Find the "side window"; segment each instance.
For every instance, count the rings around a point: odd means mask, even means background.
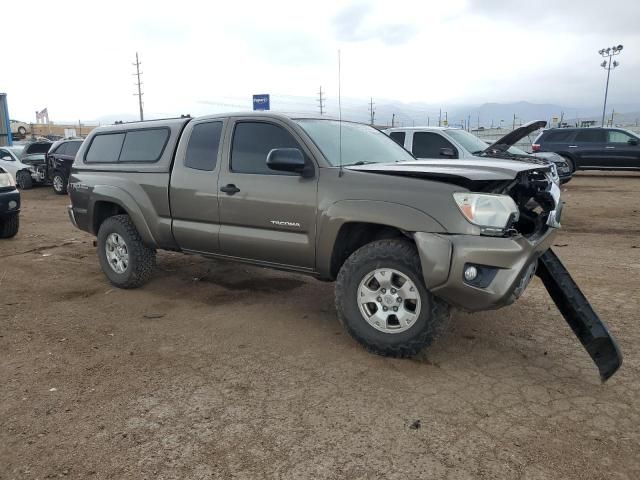
[[[133,130],[126,132],[126,134],[119,159],[120,162],[154,162],[158,160],[162,154],[165,145],[168,138],[169,132],[167,128],[155,128],[157,129],[139,130]]]
[[[71,156],[75,156],[79,149],[81,144],[81,142],[70,142],[66,144],[66,147],[65,154]]]
[[[66,154],[67,150],[68,143],[63,143],[59,145],[53,153],[55,154],[62,155]]]
[[[436,133],[428,132],[415,132],[413,136],[413,143],[412,152],[416,158],[440,158],[440,148],[451,148],[456,151],[455,147],[447,140],[443,136]]]
[[[585,129],[578,132],[575,139],[575,143],[606,143],[606,133],[604,130],[596,129]]]
[[[397,132],[391,132],[390,134],[390,138],[397,142],[400,146],[404,147],[406,134],[404,133],[406,132],[395,131]]]
[[[627,143],[631,140],[638,140],[630,135],[624,132],[612,130],[608,132],[608,143]]]
[[[199,170],[209,171],[213,171],[216,166],[220,142],[223,122],[217,122],[201,123],[194,126],[189,141],[186,152],[185,163],[186,167]]]
[[[569,142],[574,132],[574,131],[570,130],[565,131],[552,131],[542,138],[545,142],[556,143],[562,143]]]
[[[231,158],[231,168],[233,172],[243,173],[277,175],[288,175],[288,173],[275,171],[268,168],[266,164],[267,154],[274,148],[301,148],[291,134],[281,127],[270,123],[252,122],[242,122],[237,124],[234,131]]]
[[[112,163],[117,162],[121,151],[125,136],[125,133],[117,133],[113,134],[101,134],[94,136],[85,158],[86,163]]]

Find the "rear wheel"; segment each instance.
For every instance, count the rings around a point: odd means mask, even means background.
[[[576,169],[574,160],[568,156],[564,155],[561,155],[566,162],[570,170],[570,172],[572,175],[574,174]]]
[[[55,193],[59,195],[63,195],[67,193],[67,186],[68,180],[61,172],[55,171],[52,180],[52,186]]]
[[[407,241],[394,239],[373,242],[362,247],[349,257],[339,272],[335,292],[338,317],[352,337],[370,351],[384,356],[403,357],[413,357],[433,341],[449,317],[448,306],[434,297],[424,286],[419,257],[414,245]]]
[[[31,189],[33,186],[33,180],[29,171],[23,170],[16,173],[16,182],[19,189]]]
[[[113,285],[120,288],[136,288],[147,282],[151,275],[155,266],[156,254],[155,250],[145,245],[128,215],[117,215],[107,218],[100,227],[97,238],[99,260],[103,271]]]
[[[19,228],[19,213],[14,213],[0,220],[0,238],[11,238],[15,236],[18,232]]]

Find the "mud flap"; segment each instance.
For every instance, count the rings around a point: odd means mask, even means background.
[[[536,273],[541,279],[545,287],[561,313],[598,368],[603,382],[610,378],[621,366],[623,357],[616,340],[611,335],[606,324],[593,309],[562,263],[550,248],[540,257]]]

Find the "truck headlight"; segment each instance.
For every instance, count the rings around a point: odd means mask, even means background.
[[[0,173],[0,188],[13,187],[15,187],[15,182],[13,178],[10,174],[6,173]]]
[[[501,234],[509,223],[517,221],[519,217],[519,211],[513,199],[506,195],[459,192],[453,194],[454,199],[460,210],[467,220],[481,228],[482,233],[489,234]]]

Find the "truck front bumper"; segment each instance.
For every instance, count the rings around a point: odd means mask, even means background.
[[[549,227],[545,233],[535,239],[528,239],[520,235],[508,238],[467,235],[448,235],[420,232],[414,234],[420,257],[426,286],[433,294],[454,306],[467,311],[479,311],[499,308],[513,303],[524,291],[535,274],[538,258],[550,247],[557,230]],[[476,276],[472,280],[470,275],[465,278],[465,273],[471,266],[470,274],[475,270]]]

